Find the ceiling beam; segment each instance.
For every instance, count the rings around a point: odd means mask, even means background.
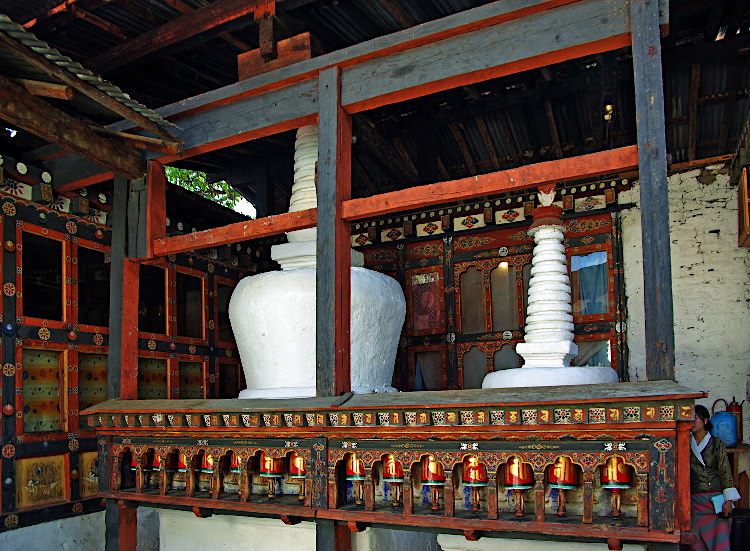
[[[89,125],[61,111],[29,94],[26,89],[7,78],[0,76],[0,116],[12,124],[24,129],[48,141],[78,154],[116,173],[132,179],[143,177],[145,170],[145,163],[139,154],[110,140],[96,135]]]
[[[21,59],[30,63],[43,71],[75,89],[113,112],[161,138],[174,142],[180,142],[174,136],[153,121],[126,106],[99,89],[83,80],[76,75],[48,60],[42,55],[31,50],[4,33],[0,33],[0,44],[10,50]]]
[[[221,0],[190,12],[118,45],[86,61],[86,66],[97,72],[109,72],[167,47],[192,39],[201,34],[256,12],[262,17],[266,3],[261,0]]]
[[[36,96],[56,98],[57,99],[69,100],[73,98],[73,90],[70,86],[34,80],[15,78],[17,79],[11,79],[23,86],[30,93]]]
[[[402,158],[392,142],[383,137],[372,120],[363,114],[353,117],[353,132],[357,139],[356,147],[372,157],[380,166],[383,171],[393,180],[403,186],[410,186],[416,184],[417,174]]]
[[[622,148],[524,166],[503,171],[484,174],[447,182],[441,182],[382,194],[367,198],[344,201],[342,208],[342,218],[351,221],[434,205],[472,199],[541,185],[546,183],[571,181],[596,177],[605,174],[615,174],[638,167],[638,146],[629,146]]]

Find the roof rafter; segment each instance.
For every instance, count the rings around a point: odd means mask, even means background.
[[[49,104],[29,94],[25,88],[0,75],[0,116],[12,124],[25,129],[46,140],[78,154],[114,172],[129,178],[140,178],[145,172],[145,162],[138,153],[112,141],[97,135],[89,125],[55,108]]]

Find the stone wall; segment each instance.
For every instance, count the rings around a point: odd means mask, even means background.
[[[730,400],[734,395],[739,402],[747,398],[750,390],[750,248],[738,248],[737,188],[729,183],[729,167],[721,164],[675,173],[669,177],[669,213],[674,315],[676,378],[680,384],[709,393],[709,398],[699,401],[710,409],[714,401],[720,398]],[[637,205],[622,212],[622,223],[626,293],[628,297],[627,338],[630,355],[628,370],[631,381],[645,380],[645,358],[641,237],[639,201],[639,187],[636,183],[631,190],[620,194],[619,203]],[[750,408],[747,401],[744,406],[745,443],[750,439]],[[723,403],[717,406],[717,411],[725,409]]]

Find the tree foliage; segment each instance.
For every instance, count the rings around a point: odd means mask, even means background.
[[[206,198],[231,209],[235,207],[242,196],[232,188],[230,184],[224,181],[208,183],[205,173],[187,169],[183,169],[169,166],[165,166],[165,171],[168,181],[200,195]]]

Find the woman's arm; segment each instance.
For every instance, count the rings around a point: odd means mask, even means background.
[[[731,504],[729,502],[741,499],[740,494],[734,486],[731,469],[726,449],[720,438],[713,437],[716,455],[718,472],[723,492],[724,497],[726,501],[724,505],[725,507],[729,506],[729,512],[731,512]]]

